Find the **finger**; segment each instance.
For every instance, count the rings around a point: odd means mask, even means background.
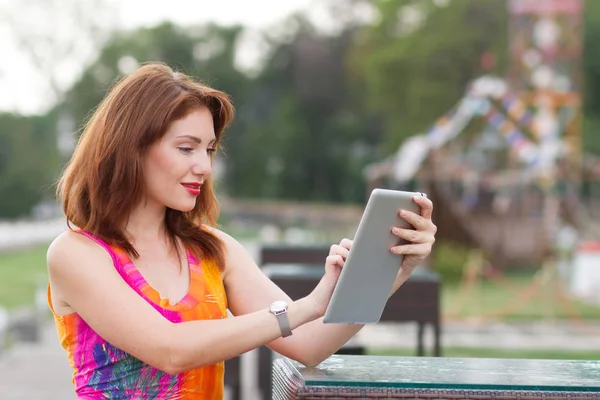
[[[400,210],[398,213],[399,216],[406,221],[416,229],[421,231],[425,231],[430,226],[431,220],[425,218],[413,212],[406,210]]]
[[[432,235],[426,232],[418,231],[414,229],[406,229],[395,227],[392,228],[392,233],[396,236],[411,243],[423,243],[432,242]]]
[[[344,247],[343,247],[340,245],[332,245],[330,249],[329,255],[339,255],[346,259],[349,253],[349,250]]]
[[[326,265],[336,266],[336,265],[340,267],[340,268],[344,266],[344,260],[341,255],[340,255],[334,254],[336,255],[329,255],[326,259]]]
[[[423,193],[421,194],[413,197],[413,201],[420,206],[421,209],[420,216],[426,219],[431,219],[433,211],[433,202]]]
[[[345,238],[340,242],[340,246],[341,246],[349,250],[350,250],[353,243],[353,241],[349,239]]]
[[[429,255],[432,246],[428,243],[422,243],[420,244],[405,244],[391,247],[390,252],[401,255],[408,255],[415,256],[419,258],[424,258]]]

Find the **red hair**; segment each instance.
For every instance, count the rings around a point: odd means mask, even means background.
[[[162,64],[153,63],[143,66],[117,83],[104,98],[85,127],[70,161],[59,181],[58,192],[68,221],[79,228],[123,249],[135,257],[139,255],[125,233],[124,228],[130,213],[143,199],[145,187],[142,165],[142,159],[150,145],[161,139],[172,123],[184,117],[193,111],[206,107],[212,113],[216,138],[218,144],[223,132],[233,119],[234,109],[228,95],[194,81],[189,77]],[[166,231],[170,241],[178,253],[177,237],[199,257],[213,258],[221,268],[224,262],[224,252],[222,242],[213,234],[202,228],[202,224],[215,225],[219,212],[210,177],[204,185],[193,210],[186,213],[168,208],[165,217]]]

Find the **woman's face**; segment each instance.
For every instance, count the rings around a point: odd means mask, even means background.
[[[185,117],[173,123],[163,137],[158,141],[151,145],[143,161],[146,195],[145,199],[146,207],[153,206],[164,206],[184,212],[192,210],[195,206],[197,197],[202,189],[202,185],[208,178],[212,170],[211,154],[215,151],[215,134],[212,113],[205,107],[192,112]]]

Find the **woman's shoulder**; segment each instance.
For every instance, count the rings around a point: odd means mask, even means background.
[[[225,257],[225,261],[226,265],[231,263],[231,260],[236,258],[237,256],[245,253],[246,251],[245,247],[236,239],[224,231],[214,227],[203,225],[202,228],[216,236],[222,243],[224,247]]]
[[[47,251],[46,258],[49,270],[54,270],[68,268],[76,262],[80,264],[82,260],[97,260],[101,262],[108,261],[112,261],[110,256],[102,247],[102,246],[89,237],[81,233],[69,229],[57,236],[50,244]]]

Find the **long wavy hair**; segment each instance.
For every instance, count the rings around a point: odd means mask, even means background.
[[[125,232],[124,228],[131,211],[143,201],[145,195],[144,176],[142,160],[150,146],[162,138],[172,123],[203,107],[208,108],[212,114],[217,146],[225,129],[233,119],[234,108],[228,96],[224,93],[201,84],[163,64],[153,63],[142,66],[130,75],[117,82],[109,91],[85,126],[70,160],[58,182],[57,193],[61,201],[69,226],[73,225],[102,239],[108,243],[119,246],[138,259],[139,254]],[[224,262],[224,251],[222,242],[213,234],[203,228],[204,224],[214,227],[219,213],[219,207],[210,178],[204,184],[193,211],[183,212],[168,208],[165,217],[166,235],[179,256],[178,238],[198,256],[215,260],[222,269]]]

